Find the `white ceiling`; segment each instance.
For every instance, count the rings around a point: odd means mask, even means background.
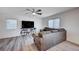
[[[0,16],[1,14],[8,15],[18,15],[16,16],[21,15],[19,16],[24,15],[26,15],[24,14],[28,11],[23,11],[28,8],[30,9],[33,8],[36,10],[39,9],[42,9],[42,13],[44,13],[40,16],[36,15],[36,16],[41,17],[45,17],[59,13],[69,10],[75,8],[73,7],[0,7]],[[26,16],[30,15],[29,16],[32,14],[29,14],[27,15]]]

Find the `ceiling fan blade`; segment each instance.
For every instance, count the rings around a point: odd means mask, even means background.
[[[41,13],[37,13],[35,14],[42,15],[42,13]]]
[[[30,9],[26,9],[26,11],[28,11],[32,12],[32,10]]]
[[[28,14],[30,13],[26,13],[24,14]]]
[[[41,12],[43,10],[39,9],[35,12]]]
[[[35,9],[32,9],[32,13],[35,12]]]

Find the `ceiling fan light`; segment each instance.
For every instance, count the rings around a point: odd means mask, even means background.
[[[31,13],[34,15],[36,15],[36,13]]]

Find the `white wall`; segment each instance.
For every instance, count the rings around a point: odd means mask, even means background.
[[[67,40],[73,42],[77,44],[79,44],[79,8],[75,8],[75,9],[65,12],[61,13],[62,14],[55,15],[45,18],[44,18],[43,22],[45,23],[42,25],[47,26],[47,21],[50,19],[58,17],[61,19],[61,27],[66,29],[67,31]],[[46,21],[44,20],[46,19]]]
[[[33,17],[21,16],[9,15],[5,15],[1,14],[0,17],[0,40],[2,38],[6,38],[10,37],[19,36],[20,34],[20,32],[21,28],[20,30],[21,26],[21,22],[22,20],[29,21],[34,21],[35,25],[34,25],[36,29],[37,33],[42,27],[42,20],[38,18],[34,17],[33,19]],[[6,20],[9,18],[13,18],[17,20],[18,21],[18,25],[17,29],[13,30],[7,30],[6,27]]]

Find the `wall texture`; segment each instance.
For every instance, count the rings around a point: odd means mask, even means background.
[[[61,28],[65,28],[67,31],[67,40],[73,42],[77,44],[79,44],[79,8],[75,8],[75,9],[68,11],[64,12],[60,14],[53,15],[46,18],[44,18],[43,23],[44,21],[43,25],[46,26],[47,26],[47,24],[48,20],[58,17],[61,19],[61,25],[60,23],[61,27]]]
[[[6,14],[8,15],[4,14],[6,15],[3,14],[0,14],[0,40],[2,38],[13,37],[21,35],[20,34],[21,28],[20,30],[21,26],[21,22],[22,20],[29,21],[34,21],[35,24],[34,25],[36,29],[37,33],[42,27],[42,20],[36,17],[32,17],[22,16],[21,15],[17,16],[12,14],[13,15],[9,14],[11,15]],[[8,18],[12,18],[17,20],[18,23],[17,26],[18,24],[17,29],[11,30],[7,30],[6,27],[6,21]]]

